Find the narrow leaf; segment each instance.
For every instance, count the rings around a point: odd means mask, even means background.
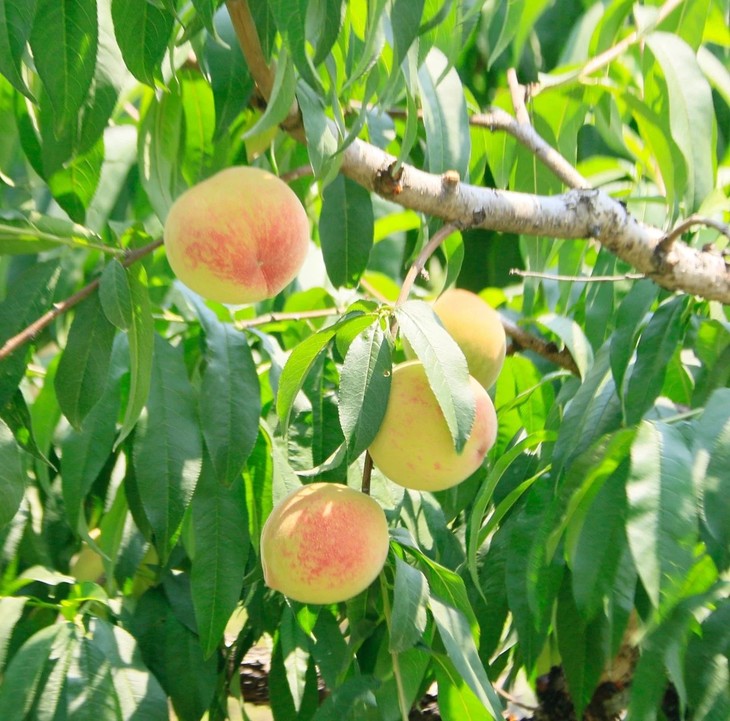
[[[376,323],[366,329],[351,343],[344,360],[341,374],[338,409],[341,427],[348,445],[348,453],[351,458],[357,458],[371,443],[377,433],[386,410],[391,378],[391,367],[392,363],[390,346],[381,328]]]
[[[395,581],[390,631],[389,650],[393,653],[401,653],[415,646],[421,639],[425,631],[427,622],[426,606],[429,595],[429,587],[426,579],[422,572],[406,563],[400,557],[395,556],[396,564]]]
[[[462,449],[471,432],[475,414],[475,398],[470,386],[467,364],[462,352],[448,333],[438,321],[431,307],[423,301],[408,301],[394,311],[403,334],[424,366],[431,387],[438,401],[450,430],[457,452]]]
[[[334,125],[325,113],[320,96],[316,93],[304,81],[300,80],[297,85],[296,95],[301,111],[307,143],[307,148],[314,175],[324,183],[332,178],[339,167],[341,160],[341,155],[334,156],[338,149],[338,141],[333,129]]]
[[[133,457],[136,479],[143,507],[155,534],[155,544],[163,562],[167,559],[185,512],[192,498],[201,468],[202,442],[193,396],[181,350],[174,348],[156,335],[152,368],[152,382],[145,412],[138,422],[134,440]]]
[[[70,329],[67,342],[56,372],[54,385],[61,410],[73,426],[78,429],[84,419],[100,398],[105,388],[110,361],[115,329],[104,314],[98,295],[93,294],[77,306],[76,313]]]
[[[98,44],[98,29],[96,0],[38,0],[30,41],[34,63],[53,108],[54,128],[58,134],[75,125],[79,110],[87,96],[95,70]]]
[[[0,0],[0,73],[20,92],[32,101],[33,97],[22,76],[22,60],[26,45],[30,37],[34,17],[36,10],[37,0]]]
[[[476,648],[469,624],[464,614],[432,595],[428,603],[449,658],[470,689],[495,719],[502,718],[502,705],[487,676]]]
[[[140,81],[154,88],[156,79],[162,76],[160,67],[169,43],[174,21],[173,15],[165,9],[146,0],[112,0],[112,15],[116,37],[126,65],[132,74]]]
[[[261,405],[259,381],[254,361],[245,335],[228,324],[221,323],[196,295],[191,294],[191,300],[197,309],[205,334],[205,355],[206,365],[202,375],[200,410],[202,431],[218,482],[228,485],[241,475],[244,464],[256,442]]]
[[[637,424],[646,412],[650,408],[661,391],[665,376],[668,362],[675,350],[684,332],[683,317],[690,300],[687,296],[676,296],[657,309],[642,334],[637,349],[637,358],[628,381],[627,391],[624,400],[626,420],[628,424]]]
[[[329,278],[336,287],[344,286],[350,288],[356,285],[366,268],[373,244],[374,230],[374,218],[370,193],[360,185],[342,175],[338,175],[324,190],[320,221],[320,236],[323,255]]]
[[[100,279],[99,292],[99,297],[102,309],[110,323],[122,330],[126,330],[132,325],[133,319],[132,297],[126,271],[118,260],[112,259],[105,267]]]
[[[419,89],[423,107],[428,165],[429,172],[442,173],[448,170],[456,170],[463,180],[467,179],[470,152],[470,140],[469,125],[462,85],[455,67],[450,69],[447,58],[437,48],[432,48],[418,73]]]
[[[228,489],[217,480],[209,461],[204,459],[201,474],[192,503],[192,517],[195,546],[192,562],[191,579],[192,595],[198,629],[204,654],[209,657],[220,644],[226,625],[240,597],[250,546],[244,487],[240,476]]]
[[[579,324],[569,318],[551,313],[539,316],[536,320],[550,330],[562,340],[576,364],[580,373],[581,378],[585,378],[593,362],[593,353],[589,342]]]
[[[10,429],[4,421],[0,420],[0,529],[10,522],[18,509],[23,498],[25,487],[25,474],[21,457],[21,451],[16,442]]]
[[[631,450],[631,466],[627,487],[629,517],[627,527],[629,544],[637,570],[648,595],[656,608],[665,600],[670,599],[680,586],[693,563],[693,547],[699,541],[696,517],[696,501],[692,483],[692,456],[679,429],[666,424],[642,422]]]

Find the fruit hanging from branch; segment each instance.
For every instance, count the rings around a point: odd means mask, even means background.
[[[317,482],[299,488],[276,505],[267,519],[261,534],[261,554],[265,583],[292,599],[303,603],[326,604],[348,600],[367,588],[377,577],[384,565],[389,547],[389,536],[385,514],[377,502],[370,496],[340,484]]]
[[[240,304],[254,303],[275,296],[297,276],[308,253],[310,233],[307,215],[296,194],[281,179],[269,172],[255,167],[235,166],[221,171],[184,192],[173,204],[165,221],[164,238],[168,261],[176,275],[184,284],[207,299],[225,303]]]
[[[410,489],[429,491],[443,490],[463,481],[479,468],[497,436],[497,418],[493,403],[484,387],[470,376],[470,386],[475,398],[475,416],[472,430],[461,452],[456,451],[447,423],[435,394],[431,388],[423,364],[418,361],[409,361],[394,367],[386,412],[377,435],[368,450],[376,467],[393,482]]]

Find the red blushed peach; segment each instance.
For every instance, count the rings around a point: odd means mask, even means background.
[[[165,223],[164,238],[167,257],[174,272],[183,283],[207,299],[234,304],[252,303],[275,296],[296,277],[306,257],[309,244],[309,224],[304,208],[294,192],[275,175],[259,168],[236,166],[222,171],[184,192],[172,205]]]
[[[469,437],[461,453],[455,450],[451,434],[436,397],[429,384],[424,367],[419,361],[410,361],[394,367],[386,412],[378,432],[369,449],[374,464],[393,482],[410,489],[429,491],[443,490],[463,481],[479,468],[497,436],[497,418],[493,404],[484,387],[471,376],[470,381],[476,404],[475,420]]]
[[[295,600],[303,603],[326,604],[347,600],[367,588],[377,577],[384,565],[389,547],[387,522],[382,508],[368,495],[337,483],[312,483],[294,491],[274,507],[263,528],[261,538],[261,554],[265,584]]]

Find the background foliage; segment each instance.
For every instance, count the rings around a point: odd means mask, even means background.
[[[0,719],[153,721],[168,718],[168,704],[180,720],[242,718],[236,669],[247,650],[263,638],[271,641],[270,701],[276,719],[398,719],[437,680],[443,719],[488,719],[502,715],[498,688],[538,682],[553,665],[561,665],[579,716],[627,640],[640,651],[626,678],[613,679],[632,720],[663,718],[670,683],[683,719],[727,719],[730,715],[730,389],[730,328],[726,306],[662,289],[593,242],[465,230],[451,234],[397,314],[401,329],[435,374],[448,375],[448,351],[428,346],[435,320],[418,302],[455,283],[479,292],[513,324],[570,351],[578,376],[515,344],[493,391],[500,434],[484,468],[454,490],[433,494],[405,491],[373,472],[370,491],[386,510],[392,533],[391,554],[379,583],[345,605],[311,608],[265,589],[258,556],[260,529],[274,502],[302,482],[320,478],[360,485],[364,455],[387,399],[387,370],[404,352],[387,327],[406,270],[439,223],[371,193],[338,173],[343,149],[357,136],[432,174],[454,169],[471,184],[550,195],[562,192],[562,182],[509,134],[470,125],[470,116],[491,106],[513,111],[506,70],[535,85],[527,106],[533,128],[591,182],[625,203],[637,218],[666,229],[694,213],[726,222],[730,211],[730,37],[727,1],[686,2],[433,0],[250,0],[262,50],[277,72],[267,106],[256,92],[227,11],[215,0],[0,0],[0,343],[7,342],[49,310],[53,320],[0,360]],[[169,205],[183,189],[232,164],[259,164],[287,179],[307,208],[313,231],[312,255],[299,279],[278,297],[253,307],[230,308],[203,301],[175,282],[158,240]],[[702,226],[679,241],[723,253],[728,240]],[[278,128],[298,102],[306,144]],[[330,693],[320,705],[317,673]],[[466,433],[456,405],[456,440]]]

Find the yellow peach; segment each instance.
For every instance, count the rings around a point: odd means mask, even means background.
[[[165,221],[164,240],[168,260],[174,272],[183,283],[207,299],[234,304],[252,303],[274,296],[286,287],[298,274],[307,254],[309,243],[309,224],[304,208],[294,192],[281,180],[270,172],[254,167],[235,166],[221,171],[184,192],[173,204]]]
[[[497,436],[497,418],[493,404],[486,390],[471,376],[470,382],[476,403],[475,420],[469,437],[461,453],[455,450],[451,434],[437,399],[429,384],[425,369],[419,361],[409,361],[394,367],[386,412],[378,432],[369,449],[374,465],[393,482],[410,489],[429,491],[443,490],[463,481],[479,468]]]
[[[264,525],[260,545],[265,584],[295,600],[303,603],[326,604],[347,600],[367,588],[383,569],[389,546],[388,529],[384,511],[372,497],[340,484],[318,482],[303,486],[290,494],[275,506]]]
[[[493,385],[499,374],[503,365],[506,351],[506,336],[498,313],[479,296],[467,290],[453,288],[444,292],[433,304],[433,309],[445,328],[460,347],[467,361],[470,374],[487,389]]]

